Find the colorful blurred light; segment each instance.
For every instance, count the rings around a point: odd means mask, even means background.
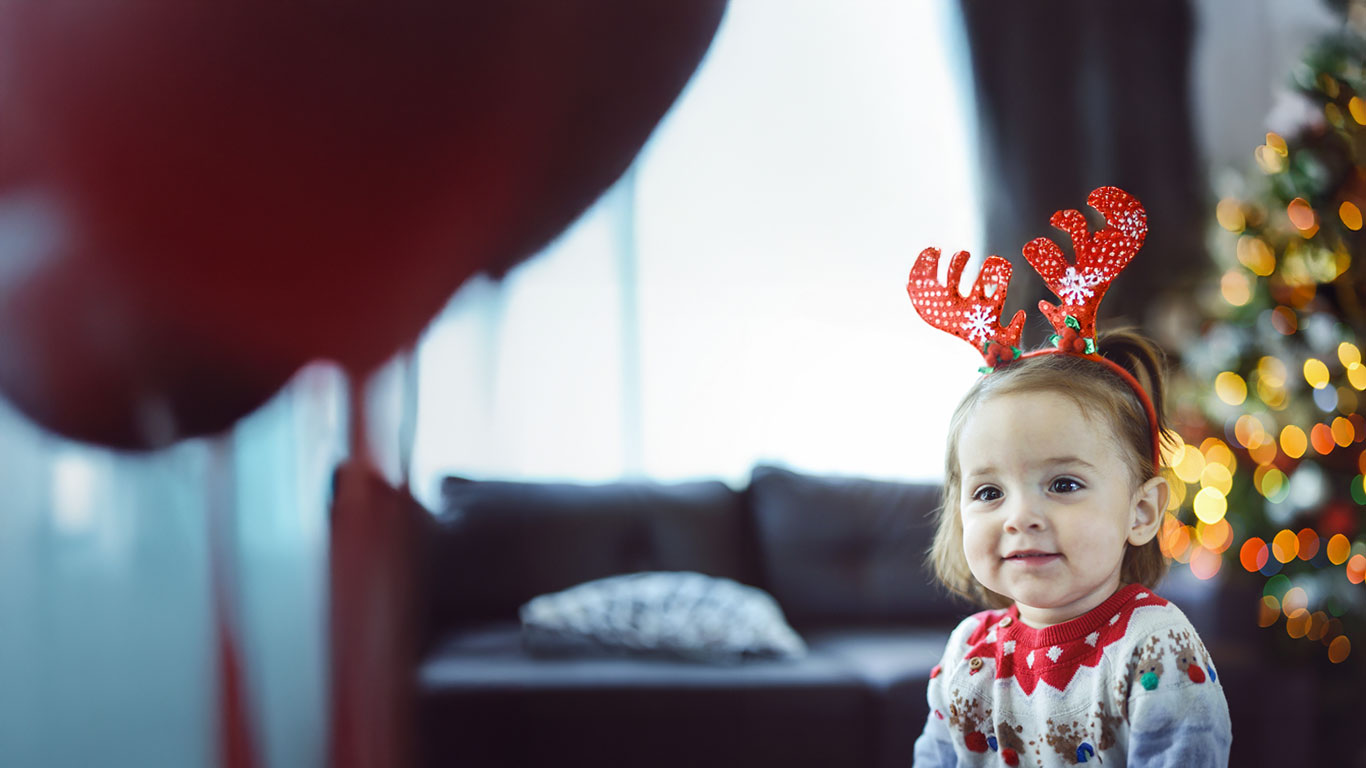
[[[1220,463],[1208,462],[1201,474],[1200,479],[1201,487],[1216,489],[1221,496],[1225,496],[1231,491],[1233,482],[1232,474],[1224,464]]]
[[[1359,363],[1353,363],[1347,366],[1347,378],[1352,387],[1359,391],[1366,390],[1366,366]]]
[[[1348,109],[1354,120],[1361,125],[1366,125],[1366,103],[1358,96],[1353,96],[1348,103]]]
[[[1350,557],[1347,562],[1345,572],[1347,580],[1354,584],[1361,584],[1366,576],[1366,556],[1359,554],[1355,554]]]
[[[1321,640],[1329,619],[1328,615],[1322,611],[1315,611],[1310,616],[1309,626],[1306,635],[1306,639],[1317,642]]]
[[[1311,559],[1318,553],[1320,545],[1320,540],[1317,534],[1313,529],[1307,528],[1303,528],[1297,533],[1298,545],[1298,557],[1303,560],[1307,561]]]
[[[1279,563],[1287,563],[1294,559],[1298,552],[1298,537],[1292,532],[1284,528],[1276,534],[1271,544],[1272,554]]]
[[[1260,467],[1254,475],[1254,484],[1257,489],[1264,497],[1274,500],[1282,499],[1288,492],[1288,484],[1286,475],[1280,470],[1274,467],[1264,467]]]
[[[1236,249],[1237,257],[1240,263],[1257,276],[1264,277],[1270,276],[1275,270],[1276,260],[1275,254],[1265,240],[1249,235],[1245,235],[1239,238]]]
[[[1334,565],[1340,565],[1346,561],[1350,553],[1350,543],[1345,535],[1338,533],[1330,538],[1326,547],[1326,554],[1330,563]]]
[[[1329,658],[1332,663],[1341,663],[1347,659],[1350,653],[1351,647],[1350,641],[1346,635],[1339,635],[1332,640],[1329,649],[1328,654]]]
[[[1227,444],[1218,438],[1210,436],[1201,442],[1200,450],[1205,459],[1207,465],[1212,464],[1217,464],[1225,466],[1231,474],[1236,472],[1237,464],[1237,459]]]
[[[1222,560],[1221,555],[1204,547],[1196,547],[1192,550],[1189,562],[1191,573],[1199,579],[1206,580],[1213,578],[1219,571]]]
[[[1196,495],[1192,504],[1196,517],[1207,524],[1212,524],[1224,518],[1227,511],[1227,501],[1223,492],[1213,487],[1204,487]]]
[[[1259,571],[1266,563],[1269,557],[1269,549],[1263,540],[1258,537],[1253,537],[1245,541],[1240,550],[1239,556],[1240,564],[1249,572]]]
[[[1258,377],[1272,386],[1281,387],[1285,385],[1288,374],[1288,370],[1284,362],[1277,357],[1269,356],[1264,356],[1258,360],[1257,367]]]
[[[1331,429],[1327,424],[1319,423],[1313,426],[1310,435],[1310,442],[1315,451],[1322,455],[1326,455],[1332,452],[1336,446],[1336,443]]]
[[[1280,450],[1292,459],[1298,459],[1304,455],[1308,445],[1308,440],[1303,430],[1295,425],[1288,425],[1282,429],[1280,436]]]
[[[1336,417],[1333,421],[1331,427],[1331,432],[1334,442],[1341,447],[1348,447],[1353,442],[1355,435],[1355,429],[1351,422],[1345,417]]]
[[[1269,627],[1274,625],[1281,615],[1279,602],[1275,596],[1263,596],[1258,603],[1258,625],[1263,628]]]
[[[1308,604],[1308,596],[1305,590],[1299,587],[1290,587],[1281,598],[1281,606],[1283,614],[1288,618],[1297,612],[1302,611],[1306,611]]]
[[[1277,452],[1276,443],[1269,439],[1255,446],[1249,448],[1249,455],[1253,461],[1260,465],[1266,465],[1271,463],[1276,458]]]
[[[1287,616],[1286,632],[1292,638],[1298,639],[1306,636],[1310,622],[1310,614],[1305,608],[1299,608]]]
[[[1188,483],[1193,483],[1197,482],[1205,465],[1204,457],[1194,446],[1184,445],[1173,458],[1172,470],[1179,478]]]
[[[1275,330],[1283,335],[1292,335],[1298,330],[1298,323],[1297,316],[1292,308],[1281,305],[1274,308],[1271,312],[1271,324]]]
[[[1339,360],[1344,367],[1349,366],[1353,363],[1357,363],[1361,362],[1361,354],[1359,348],[1350,342],[1344,341],[1339,344],[1337,352]]]
[[[1215,391],[1220,400],[1232,406],[1240,405],[1246,400],[1247,392],[1246,381],[1238,374],[1231,371],[1224,371],[1217,375],[1215,381]]]
[[[1211,524],[1207,524],[1202,521],[1197,523],[1196,528],[1197,539],[1203,547],[1217,553],[1222,553],[1228,549],[1232,542],[1232,529],[1226,518]]]
[[[1361,210],[1356,205],[1349,201],[1344,201],[1339,208],[1339,216],[1344,225],[1349,229],[1353,231],[1357,231],[1361,229],[1363,222]]]
[[[1313,357],[1306,359],[1303,368],[1303,374],[1307,382],[1316,389],[1320,389],[1326,386],[1329,380],[1330,376],[1327,366],[1320,360]]]
[[[1317,217],[1311,206],[1305,199],[1296,197],[1287,206],[1287,213],[1293,226],[1303,233],[1317,228]]]
[[[1216,217],[1220,225],[1230,232],[1239,233],[1245,229],[1246,223],[1240,202],[1231,198],[1225,198],[1218,203],[1216,209]]]
[[[1252,297],[1252,286],[1247,276],[1242,272],[1235,269],[1225,273],[1220,281],[1221,294],[1226,302],[1233,306],[1238,307],[1248,304]]]

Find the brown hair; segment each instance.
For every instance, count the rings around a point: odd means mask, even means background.
[[[1027,392],[1054,392],[1071,398],[1085,415],[1111,425],[1129,465],[1135,487],[1158,475],[1160,467],[1154,465],[1149,421],[1145,407],[1130,385],[1109,367],[1071,354],[1045,354],[1014,361],[979,379],[960,402],[950,421],[943,496],[929,556],[936,576],[950,591],[993,608],[1007,607],[1013,601],[980,585],[971,574],[963,550],[960,511],[961,477],[957,445],[965,423],[978,405],[993,396]],[[1163,353],[1146,338],[1126,329],[1099,335],[1098,353],[1131,373],[1151,396],[1163,440],[1169,439],[1163,399],[1165,390]],[[1122,583],[1138,583],[1152,589],[1167,571],[1167,562],[1156,537],[1141,546],[1126,545],[1121,571]]]

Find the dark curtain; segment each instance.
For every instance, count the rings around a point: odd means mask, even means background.
[[[1023,245],[1039,235],[1051,237],[1070,255],[1070,239],[1047,223],[1054,211],[1071,207],[1088,213],[1094,231],[1102,219],[1084,204],[1092,188],[1117,185],[1135,195],[1148,209],[1150,232],[1142,252],[1116,281],[1101,307],[1102,330],[1121,320],[1149,328],[1155,321],[1151,308],[1161,292],[1191,283],[1204,262],[1202,240],[1208,214],[1191,116],[1189,76],[1194,28],[1193,13],[1186,0],[1147,0],[1142,3],[1096,2],[1092,0],[1035,0],[1026,3],[995,0],[960,0],[969,41],[979,119],[988,252],[1010,258],[1016,268],[1004,317],[1023,307],[1031,314],[1025,343],[1038,347],[1049,326],[1034,308],[1040,298],[1055,298],[1020,255]]]

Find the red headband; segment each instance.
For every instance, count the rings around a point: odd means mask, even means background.
[[[1115,187],[1103,187],[1091,192],[1086,203],[1104,216],[1107,225],[1093,235],[1084,216],[1076,210],[1057,211],[1049,222],[1070,235],[1076,256],[1075,264],[1069,264],[1058,245],[1042,236],[1025,245],[1022,254],[1060,301],[1057,306],[1041,300],[1038,306],[1054,327],[1053,346],[1022,354],[1019,343],[1026,312],[1019,310],[1008,325],[1001,325],[1000,317],[1013,267],[1007,260],[995,255],[988,257],[967,296],[959,295],[959,280],[970,255],[964,251],[957,252],[949,264],[947,286],[937,280],[940,250],[927,247],[916,259],[906,288],[917,311],[928,324],[970,342],[985,358],[984,374],[1023,357],[1063,353],[1099,362],[1117,373],[1136,392],[1149,420],[1154,467],[1160,466],[1160,437],[1156,412],[1150,395],[1128,370],[1097,353],[1095,327],[1096,310],[1113,280],[1129,263],[1142,246],[1147,232],[1146,211],[1134,197]]]

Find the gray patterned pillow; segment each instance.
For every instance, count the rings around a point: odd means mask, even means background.
[[[523,644],[532,654],[614,654],[653,655],[713,662],[735,662],[750,658],[799,658],[807,651],[801,637],[788,625],[778,604],[767,592],[729,580],[691,572],[643,572],[590,581],[567,590],[534,598],[520,608]]]

